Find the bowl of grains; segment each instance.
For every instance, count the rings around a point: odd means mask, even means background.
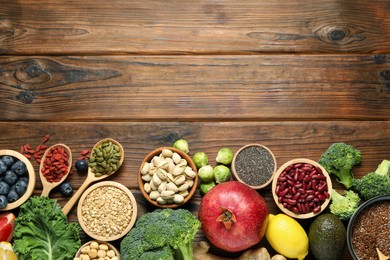
[[[137,215],[137,203],[131,191],[123,185],[117,182],[111,181],[104,181],[93,185],[86,190],[81,197],[78,204],[77,211],[78,220],[85,233],[94,239],[101,241],[111,241],[119,239],[128,233],[135,223]]]
[[[390,256],[390,195],[386,195],[384,196],[379,196],[366,201],[360,205],[351,218],[348,224],[347,231],[347,243],[348,249],[354,260],[363,259],[378,259],[378,250],[386,256]]]
[[[87,242],[83,245],[80,248],[77,252],[75,256],[74,260],[86,260],[84,259],[92,260],[96,259],[96,260],[100,259],[111,260],[119,260],[120,258],[120,254],[118,250],[111,244],[110,243],[96,240],[92,240],[92,241]]]
[[[231,168],[233,176],[235,179],[249,186],[254,189],[260,189],[270,184],[275,173],[277,168],[276,160],[274,155],[269,148],[263,145],[259,144],[248,144],[239,149],[235,154],[232,161]]]
[[[320,164],[312,160],[304,158],[298,158],[287,162],[281,166],[273,177],[272,186],[272,192],[274,200],[281,211],[294,218],[305,219],[316,216],[324,210],[328,205],[330,201],[330,192],[332,189],[332,183],[328,173]]]
[[[155,206],[162,208],[176,208],[188,202],[195,192],[198,184],[198,178],[197,169],[193,161],[189,155],[178,149],[171,147],[161,147],[154,150],[147,155],[142,162],[138,172],[138,184],[141,192],[146,200]]]

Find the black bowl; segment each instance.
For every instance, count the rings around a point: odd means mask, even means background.
[[[386,195],[382,196],[378,196],[366,201],[362,204],[359,207],[356,211],[352,216],[348,224],[347,229],[347,246],[349,251],[351,255],[354,260],[359,260],[354,250],[352,243],[352,233],[356,219],[364,209],[368,208],[374,204],[385,201],[390,201],[390,195]]]

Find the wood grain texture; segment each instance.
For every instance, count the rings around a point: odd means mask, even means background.
[[[63,55],[120,53],[139,54],[184,54],[193,53],[202,54],[275,53],[336,53],[354,52],[365,53],[385,53],[390,51],[390,17],[390,6],[387,0],[368,1],[364,0],[349,1],[320,0],[315,2],[308,0],[280,1],[276,0],[268,1],[249,0],[244,3],[232,0],[216,1],[211,0],[201,1],[180,1],[170,0],[144,1],[100,0],[94,1],[82,0],[78,1],[42,0],[0,0],[0,54],[16,54],[20,55],[55,54]]]
[[[123,120],[173,120],[177,121],[196,120],[280,120],[323,119],[390,120],[390,55],[240,55],[226,56],[217,56],[123,56],[51,57],[47,56],[19,57],[0,57],[0,106],[6,108],[8,112],[0,114],[0,120],[58,121]]]
[[[19,150],[20,145],[28,143],[34,147],[39,144],[43,136],[49,133],[51,137],[47,144],[64,143],[71,148],[73,157],[77,158],[82,150],[91,148],[98,141],[103,138],[110,137],[119,141],[123,146],[125,153],[125,159],[120,171],[107,179],[120,182],[129,188],[135,195],[139,209],[138,216],[154,209],[142,196],[138,189],[136,174],[144,157],[152,150],[161,146],[169,146],[180,137],[190,141],[190,156],[199,151],[207,152],[211,165],[216,165],[215,156],[220,148],[227,146],[236,151],[241,147],[249,143],[261,143],[269,147],[274,153],[279,167],[290,159],[302,157],[317,160],[325,150],[332,142],[343,141],[356,147],[362,151],[363,157],[362,163],[354,169],[355,178],[359,178],[368,172],[374,170],[381,160],[390,157],[390,122],[367,121],[363,122],[349,121],[340,122],[324,121],[314,121],[312,122],[198,122],[194,123],[186,122],[152,122],[148,123],[136,122],[67,123],[63,122],[6,122],[0,123],[0,128],[3,132],[0,136],[0,149],[8,149]],[[270,186],[258,191],[265,199],[271,213],[276,214],[280,212],[273,201]],[[184,208],[188,209],[197,214],[201,197],[198,189],[194,197]],[[72,182],[76,190],[81,185],[87,175],[76,174],[76,170],[67,180]],[[60,196],[59,190],[52,190],[50,197],[57,199],[62,206],[69,200]],[[77,221],[76,206],[69,215],[69,221]],[[43,185],[37,180],[35,194],[40,195]],[[298,220],[307,229],[310,224],[310,220]],[[258,245],[265,246],[272,252],[271,248],[265,239]],[[342,188],[332,176],[334,187],[338,189]],[[204,239],[201,231],[197,236],[197,241]],[[38,175],[38,164],[32,160],[33,165]],[[343,259],[351,259],[346,250]],[[83,235],[83,240],[89,239]]]

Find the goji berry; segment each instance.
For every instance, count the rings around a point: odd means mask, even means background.
[[[30,155],[26,154],[23,155],[28,159],[32,158],[31,157]]]
[[[50,134],[48,134],[42,139],[42,143],[46,143],[50,138]]]
[[[43,169],[40,171],[44,170],[45,174],[44,175],[49,182],[56,182],[60,181],[65,174],[66,174],[69,169],[69,163],[68,156],[69,156],[65,150],[62,147],[56,146],[51,148],[51,149],[47,155],[47,157],[44,162]]]
[[[88,154],[89,152],[89,150],[83,150],[81,153],[82,156],[84,156]]]

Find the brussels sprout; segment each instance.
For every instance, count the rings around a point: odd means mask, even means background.
[[[230,179],[231,173],[229,168],[223,165],[217,165],[213,170],[213,172],[216,183],[219,183],[227,181]]]
[[[222,164],[227,165],[231,163],[233,158],[233,152],[231,148],[228,148],[227,147],[220,149],[218,152],[216,159],[217,162]]]
[[[202,167],[198,170],[198,175],[200,179],[203,183],[206,183],[214,181],[213,167],[210,165],[206,165]]]
[[[189,151],[189,146],[187,141],[183,139],[180,139],[175,142],[174,141],[173,147],[182,151],[186,153],[190,152]]]
[[[208,156],[203,152],[198,152],[194,154],[193,159],[194,162],[197,168],[198,169],[199,169],[208,164]]]
[[[214,187],[216,186],[215,182],[210,182],[208,183],[204,183],[200,184],[200,190],[202,194],[205,194]]]

